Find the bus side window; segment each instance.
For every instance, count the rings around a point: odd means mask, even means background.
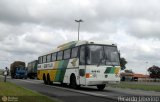
[[[41,57],[38,58],[38,63],[41,64]],[[29,64],[28,65],[29,67]]]
[[[70,58],[70,53],[71,55],[70,51],[71,53],[71,49],[68,49],[64,51],[64,59],[66,59]]]
[[[43,57],[41,57],[41,63],[43,63]]]
[[[42,56],[38,58],[38,63],[41,64],[43,59],[42,60]]]
[[[51,54],[47,55],[47,62],[50,62],[51,60]]]
[[[43,63],[46,63],[46,56],[43,56]]]
[[[61,52],[58,52],[57,59],[58,60],[62,60],[63,56],[63,51],[59,51]]]
[[[77,57],[78,53],[78,47],[74,47],[76,48],[72,48],[71,58],[73,58]]]
[[[52,60],[50,61],[56,61],[56,57],[57,53],[52,53]]]
[[[80,51],[80,58],[79,56],[80,60],[80,65],[85,65],[85,46],[81,46]]]

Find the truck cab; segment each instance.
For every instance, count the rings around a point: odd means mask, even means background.
[[[17,78],[20,79],[18,78],[23,79],[23,78],[27,79],[27,69],[23,66],[17,66],[16,69],[15,78]]]

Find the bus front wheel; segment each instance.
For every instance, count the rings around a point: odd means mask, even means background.
[[[102,85],[97,85],[98,90],[102,91],[102,89],[103,91],[106,85],[104,84]]]
[[[74,89],[76,89],[80,87],[78,84],[77,86],[76,79],[75,75],[71,75],[70,80],[70,86]]]

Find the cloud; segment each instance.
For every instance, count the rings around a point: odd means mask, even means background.
[[[131,21],[129,25],[129,28],[127,32],[135,36],[142,38],[149,38],[153,37],[151,38],[156,38],[160,39],[160,34],[159,36],[160,31],[159,26],[160,26],[160,22],[158,21],[151,20],[141,19],[136,19],[132,21]]]

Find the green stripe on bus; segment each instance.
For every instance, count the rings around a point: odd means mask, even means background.
[[[112,67],[110,73],[112,73],[112,75],[115,71],[115,67]]]
[[[59,81],[62,82],[63,81],[66,70],[69,60],[61,60],[63,61],[59,61],[58,64],[57,73],[56,74],[55,81]]]
[[[104,73],[106,73],[107,75],[107,73],[111,74],[115,73],[115,67],[107,67]]]
[[[56,74],[55,81],[59,81],[61,73],[61,65],[63,64],[63,60],[58,62],[57,70]]]
[[[110,71],[112,67],[107,67],[104,73],[110,73]]]

